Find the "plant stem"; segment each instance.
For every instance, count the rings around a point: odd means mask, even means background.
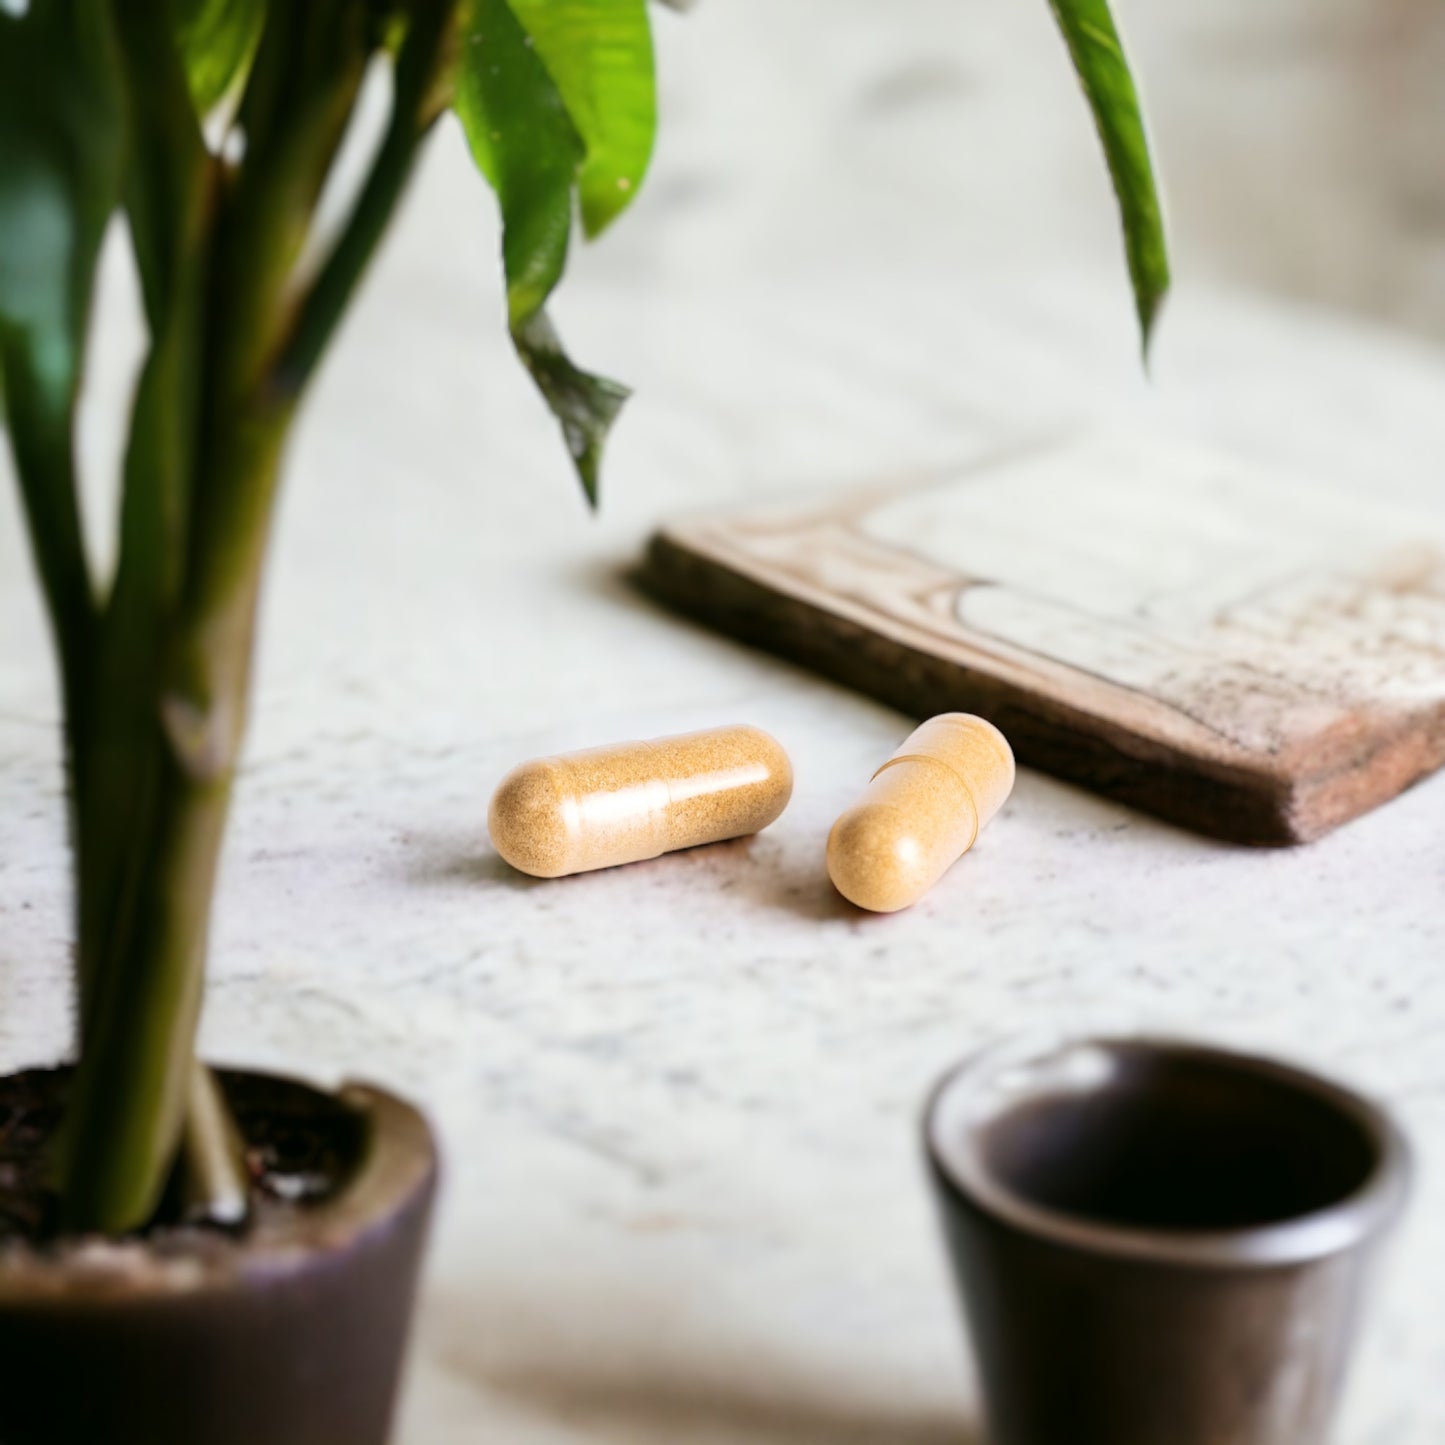
[[[331,252],[298,309],[291,332],[276,366],[277,382],[291,394],[299,394],[324,353],[377,248],[410,177],[416,153],[439,113],[432,87],[446,43],[452,15],[451,6],[434,0],[429,5],[416,5],[411,28],[397,60],[391,113],[386,131],[368,177]]]
[[[75,778],[80,1063],[61,1147],[63,1214],[73,1228],[123,1230],[143,1221],[159,1193],[179,1125],[177,1076],[189,1068],[211,887],[226,799],[193,799],[168,750],[156,707],[181,586],[205,372],[205,312],[220,169],[203,142],[173,41],[169,5],[120,7],[117,34],[125,63],[129,147],[124,199],[152,341],[137,388],[126,455],[117,574],[99,616],[85,707],[68,721],[72,752],[83,762]],[[178,851],[189,849],[189,901],[164,877]],[[118,1169],[114,1157],[129,1149],[134,1169]]]
[[[144,754],[155,770],[144,834],[129,843],[136,858],[113,948],[93,984],[93,1009],[66,1119],[64,1222],[71,1229],[122,1233],[146,1221],[158,1201],[176,1149],[190,1080],[213,890],[245,714],[260,576],[287,412],[265,424],[245,422],[218,463],[217,494],[237,504],[212,517],[207,534],[212,550],[198,576],[205,580],[181,603],[180,616],[169,631]]]
[[[232,1227],[245,1221],[249,1205],[247,1176],[243,1161],[244,1143],[228,1109],[217,1080],[206,1066],[197,1061],[192,1067],[181,1152],[183,1216]]]
[[[73,449],[75,382],[73,375],[63,387],[64,402],[56,403],[54,389],[34,374],[30,348],[6,345],[0,332],[0,366],[9,396],[8,428],[33,552],[61,663],[62,678],[68,682],[83,672],[94,633],[95,607],[83,540],[76,485]]]
[[[0,372],[4,373],[9,400],[8,430],[30,538],[58,656],[66,743],[65,763],[71,800],[83,783],[84,760],[74,744],[76,721],[86,713],[98,616],[82,530],[76,481],[73,432],[78,377],[71,357],[63,386],[55,387],[33,373],[33,353],[25,346],[8,346],[0,334]],[[77,820],[71,816],[72,839],[78,850],[82,844]]]
[[[399,198],[421,137],[422,97],[434,86],[451,0],[416,0],[398,63],[393,122],[347,231],[303,312],[319,322],[305,331],[303,367],[293,367],[293,271],[356,99],[369,49],[367,10],[353,0],[317,0],[304,6],[272,6],[241,112],[248,145],[238,168],[220,167],[181,118],[184,80],[148,6],[133,7],[124,39],[138,88],[134,117],[142,181],[128,200],[153,340],[132,419],[117,583],[101,621],[95,703],[72,737],[99,785],[79,788],[82,1048],[61,1140],[62,1222],[69,1230],[122,1233],[145,1226],[183,1147],[185,1174],[223,1204],[236,1202],[235,1142],[222,1099],[194,1056],[213,892],[247,709],[259,594],[282,453],[300,393]]]
[[[180,1127],[190,1055],[184,1044],[195,1036],[209,908],[228,798],[228,779],[197,786],[168,758],[158,785],[157,816],[127,951],[100,978],[92,1019],[66,1119],[67,1176],[62,1220],[71,1229],[122,1233],[146,1219],[154,1209]]]

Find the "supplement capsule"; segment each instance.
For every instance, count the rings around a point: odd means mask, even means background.
[[[656,857],[666,852],[750,834],[767,826],[781,814],[792,793],[793,773],[788,755],[771,735],[750,726],[731,726],[647,741],[634,741],[526,762],[511,771],[497,788],[489,808],[489,832],[495,848],[511,866],[537,877],[556,877]]]
[[[916,903],[972,844],[1010,794],[1016,770],[1011,747],[997,728],[978,716],[948,712],[922,723],[878,771],[858,801],[837,820],[827,842],[827,867],[836,889],[857,906],[876,912],[892,912]]]

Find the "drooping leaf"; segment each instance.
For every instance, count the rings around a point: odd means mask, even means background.
[[[557,418],[590,504],[597,506],[600,462],[604,444],[611,426],[630,393],[626,386],[577,368],[565,354],[546,312],[540,311],[513,332],[514,343],[522,360]]]
[[[499,197],[504,227],[503,250],[510,322],[515,329],[539,310],[563,273],[570,238],[573,188],[586,150],[547,69],[506,0],[473,0],[464,26],[455,104],[475,160]]]
[[[1168,289],[1170,276],[1160,199],[1154,176],[1139,98],[1123,46],[1107,0],[1049,0],[1095,118],[1119,203],[1129,270],[1146,354],[1158,309]]]
[[[120,194],[124,129],[120,78],[108,6],[82,0],[33,0],[22,15],[0,10],[0,344],[0,367],[5,379],[7,424],[35,556],[58,639],[68,697],[77,696],[79,655],[94,617],[74,473],[74,414],[96,263],[105,226]]]
[[[101,238],[120,191],[123,131],[120,88],[108,7],[79,0],[34,0],[21,16],[0,12],[0,237],[0,329],[7,333],[8,347],[26,351],[51,404],[62,404],[76,374]]]
[[[595,503],[601,444],[626,394],[617,384],[590,375],[571,364],[542,308],[563,273],[569,244],[574,193],[587,150],[556,84],[531,39],[505,0],[471,0],[464,18],[454,103],[476,163],[497,193],[503,218],[503,256],[507,287],[509,324],[515,347],[560,424],[589,500]]]
[[[543,60],[587,149],[578,182],[584,228],[589,236],[597,236],[635,198],[651,157],[657,121],[652,37],[645,0],[512,0],[512,7]]]
[[[197,113],[204,116],[241,80],[253,59],[264,26],[267,0],[176,0],[177,39]]]

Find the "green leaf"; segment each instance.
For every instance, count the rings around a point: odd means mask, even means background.
[[[1160,200],[1153,172],[1140,103],[1130,68],[1107,0],[1049,0],[1097,123],[1121,212],[1127,258],[1146,356],[1157,311],[1169,287],[1170,273]]]
[[[477,164],[498,195],[503,217],[503,257],[507,283],[509,324],[515,348],[559,422],[587,496],[595,505],[602,443],[627,393],[621,386],[581,370],[568,359],[542,307],[563,273],[570,237],[573,197],[586,154],[586,146],[538,49],[505,0],[472,0],[464,19],[454,103]]]
[[[196,112],[204,116],[236,86],[249,68],[264,28],[267,0],[176,0],[176,34]]]
[[[503,254],[508,290],[509,320],[515,330],[540,309],[564,270],[570,235],[573,187],[586,151],[554,82],[506,0],[473,0],[464,25],[455,104],[477,164],[496,191],[502,210],[504,230]]]
[[[624,385],[579,369],[568,359],[546,313],[540,311],[513,332],[513,339],[521,359],[557,418],[590,504],[597,506],[601,453],[610,428],[630,393]]]
[[[75,481],[74,414],[96,265],[103,233],[120,192],[124,128],[120,79],[108,7],[91,0],[34,0],[21,16],[0,9],[0,329],[0,371],[4,372],[8,429],[33,549],[60,650],[67,699],[77,699],[94,612]]]
[[[34,0],[19,18],[0,10],[0,237],[0,329],[7,333],[8,347],[24,351],[52,406],[62,407],[77,375],[97,256],[105,225],[119,199],[123,128],[120,90],[108,7],[84,0]]]
[[[588,237],[599,235],[631,202],[644,179],[652,152],[657,121],[652,38],[645,0],[511,0],[513,10],[534,42],[587,149],[578,182],[583,222]]]

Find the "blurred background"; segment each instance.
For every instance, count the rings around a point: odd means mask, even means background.
[[[964,267],[1118,264],[1115,225],[1091,127],[1045,4],[978,0],[705,0],[683,19],[664,15],[658,24],[665,106],[657,168],[640,204],[651,221],[623,227],[604,249],[607,265],[717,273],[883,262],[899,271],[945,262]],[[1128,0],[1117,8],[1144,92],[1168,203],[1177,279],[1248,286],[1340,308],[1437,338],[1445,335],[1445,11],[1435,0],[1216,0],[1207,4]]]

